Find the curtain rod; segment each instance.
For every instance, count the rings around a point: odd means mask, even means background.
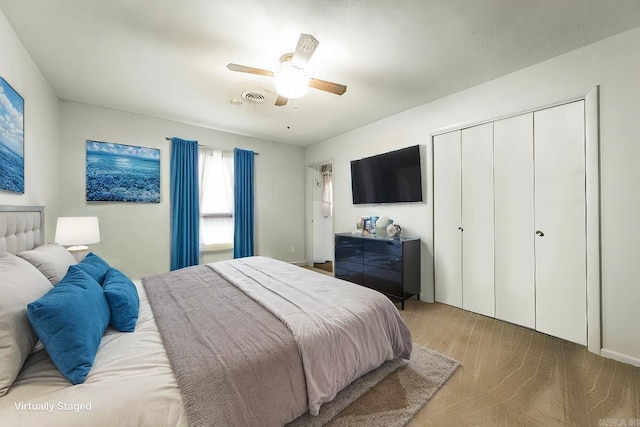
[[[211,147],[204,145],[198,144],[198,147],[212,148]],[[171,141],[173,139],[169,137],[165,137],[165,138],[167,141]],[[261,153],[254,151],[254,155],[258,155]]]

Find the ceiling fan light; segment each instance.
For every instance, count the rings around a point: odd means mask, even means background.
[[[274,74],[276,89],[279,95],[291,99],[299,98],[305,95],[306,91],[307,91],[310,79],[305,74],[304,70],[295,66],[292,62],[288,61],[282,63],[279,71]]]

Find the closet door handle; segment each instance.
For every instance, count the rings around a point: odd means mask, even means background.
[[[538,230],[537,232],[536,230],[536,235],[540,237],[543,237],[544,235],[544,233],[542,231]]]
[[[463,228],[462,227],[458,227],[459,232],[460,231],[463,231]]]

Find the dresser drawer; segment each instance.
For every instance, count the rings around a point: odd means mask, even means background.
[[[341,269],[336,266],[334,274],[336,278],[344,280],[361,285],[363,285],[364,281],[364,275],[362,271],[358,272],[347,270]]]
[[[341,261],[345,261],[362,264],[363,258],[363,243],[358,239],[340,237],[336,237],[335,244],[335,258],[336,262]]]
[[[336,263],[341,262],[346,262],[362,264],[363,262],[363,253],[361,250],[349,249],[342,249],[336,248],[335,257]]]
[[[343,236],[335,236],[335,244],[336,248],[340,247],[341,248],[346,248],[357,249],[362,250],[364,245],[363,240],[364,239],[351,237]]]
[[[403,265],[402,257],[390,254],[384,254],[376,252],[372,252],[366,251],[364,254],[364,264],[368,266],[376,267],[386,269],[394,270],[400,272],[402,271]]]
[[[376,240],[373,239],[369,240],[364,240],[364,250],[366,251],[399,256],[402,256],[402,246],[399,242],[387,240]]]
[[[404,292],[403,293],[402,273],[395,271],[386,269],[382,269],[374,267],[365,266],[364,277],[364,282],[365,286],[372,288],[386,294],[398,297],[402,297]]]
[[[342,270],[362,273],[364,267],[361,262],[353,262],[348,260],[342,259],[336,259],[335,263],[336,275],[338,270]]]

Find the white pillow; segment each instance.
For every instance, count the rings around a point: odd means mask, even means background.
[[[28,262],[9,253],[0,254],[0,393],[0,397],[6,393],[16,378],[25,361],[35,345],[38,339],[27,318],[27,304],[41,297],[51,289],[51,283],[35,267]]]
[[[69,266],[77,264],[76,260],[70,252],[62,246],[56,243],[49,243],[34,249],[18,253],[17,256],[28,261],[34,266],[55,286],[66,274]]]

